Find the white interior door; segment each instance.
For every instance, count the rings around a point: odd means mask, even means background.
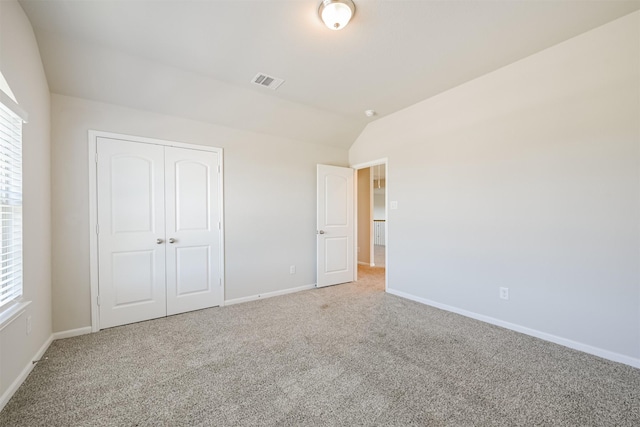
[[[318,165],[317,170],[317,286],[320,287],[353,281],[355,277],[354,260],[354,169],[324,165]]]
[[[99,268],[99,303],[100,327],[105,328],[165,316],[166,312],[165,261],[164,165],[164,147],[99,137],[97,141],[98,164],[97,169],[98,202],[97,211],[99,234],[98,246]]]
[[[219,212],[219,175],[218,168],[219,162],[218,153],[166,147],[165,154],[167,265],[167,311],[168,315],[220,305],[223,297],[221,276],[220,253],[221,218]]]

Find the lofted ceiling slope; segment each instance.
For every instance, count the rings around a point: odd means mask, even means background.
[[[441,1],[355,0],[357,11],[351,23],[341,31],[326,30],[316,14],[320,0],[192,1],[112,0],[19,0],[35,30],[51,92],[153,111],[313,143],[348,148],[368,123],[639,9],[640,1],[595,0],[585,1],[559,0],[481,0]],[[258,71],[286,80],[276,92],[249,83]],[[368,119],[363,112],[374,108],[378,114]]]

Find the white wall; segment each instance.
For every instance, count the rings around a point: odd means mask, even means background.
[[[19,379],[27,374],[32,365],[31,361],[46,344],[51,336],[51,290],[50,286],[51,266],[50,185],[50,113],[49,92],[33,30],[20,5],[14,1],[0,1],[0,70],[6,79],[20,106],[28,113],[29,121],[23,128],[23,245],[24,299],[32,301],[25,312],[0,332],[0,403],[4,403]],[[29,315],[32,321],[32,331],[30,335],[26,335],[26,319]]]
[[[374,220],[386,220],[385,194],[386,190],[383,186],[382,188],[378,189],[374,189]]]
[[[350,163],[357,164],[388,156],[389,201],[398,201],[398,210],[389,210],[388,287],[395,292],[512,327],[622,361],[640,366],[640,191],[639,178],[640,80],[639,11],[389,116],[370,123],[350,150]],[[499,300],[497,290],[502,286],[510,288],[510,301]]]
[[[87,131],[92,129],[224,148],[224,173],[226,268],[226,300],[236,299],[308,285],[315,284],[316,231],[316,163],[347,165],[347,151],[268,136],[190,120],[53,94],[52,99],[52,180],[53,196],[52,215],[53,225],[53,283],[54,331],[64,331],[90,326],[88,156]],[[289,275],[289,265],[296,265],[296,274]]]

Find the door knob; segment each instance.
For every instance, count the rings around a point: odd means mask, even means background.
[[[157,244],[162,244],[164,241],[162,239],[158,238],[156,241]]]
[[[169,238],[168,242],[171,244],[175,243],[177,241],[173,238]]]
[[[324,230],[320,230],[319,229],[318,234],[325,234],[325,231]]]

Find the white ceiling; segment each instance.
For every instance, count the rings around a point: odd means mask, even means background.
[[[367,123],[639,9],[640,1],[592,0],[483,0],[451,1],[355,0],[357,10],[351,23],[342,31],[330,31],[319,21],[317,10],[320,0],[151,1],[147,0],[110,1],[104,0],[20,0],[35,30],[51,92],[112,103],[304,141],[348,148]],[[286,80],[276,92],[249,83],[258,71]],[[374,108],[379,115],[367,119],[363,112]]]

